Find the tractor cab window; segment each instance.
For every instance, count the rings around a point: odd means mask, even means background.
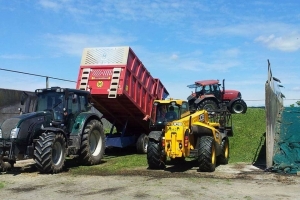
[[[53,92],[48,92],[46,93],[42,93],[38,94],[37,109],[37,111],[53,110],[57,110],[63,107],[63,96],[61,93]]]
[[[211,90],[210,85],[206,85],[205,87],[204,85],[204,94],[210,94],[211,92]]]

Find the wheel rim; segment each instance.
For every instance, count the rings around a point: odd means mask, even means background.
[[[209,111],[216,109],[215,108],[213,105],[209,104],[208,104],[204,106],[203,109]]]
[[[146,135],[144,142],[144,152],[148,152],[147,151],[149,139]]]
[[[239,104],[235,105],[234,104],[233,111],[236,113],[242,113],[243,111],[243,106]]]
[[[55,165],[59,165],[61,162],[63,155],[62,144],[59,142],[55,142],[54,146],[53,144],[52,155],[52,160]]]
[[[215,147],[216,146],[212,145],[211,157],[211,161],[213,165],[216,163],[215,149]]]
[[[100,136],[100,132],[97,130],[95,130],[91,133],[89,141],[90,151],[91,152],[93,156],[97,156],[100,153],[102,144],[102,138]]]

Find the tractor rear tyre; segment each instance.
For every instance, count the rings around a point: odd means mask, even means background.
[[[147,148],[149,139],[147,135],[143,133],[143,134],[140,135],[136,143],[137,153],[142,154],[146,154],[147,152]]]
[[[198,105],[198,110],[208,110],[206,111],[217,110],[218,108],[218,106],[216,102],[210,99],[205,99],[207,100],[204,100],[200,103]]]
[[[231,106],[230,110],[232,114],[235,114],[246,113],[247,109],[247,106],[245,102],[241,99],[236,101],[231,105]]]
[[[197,139],[199,140],[197,141],[198,145],[198,155],[199,171],[206,172],[211,172],[215,171],[216,163],[216,151],[214,138],[210,136],[203,136]]]
[[[222,141],[222,142],[221,146],[222,150],[221,156],[220,154],[217,159],[219,164],[223,164],[224,165],[228,164],[229,156],[229,142],[228,138],[224,138]]]
[[[62,171],[63,169],[66,156],[66,143],[64,135],[62,133],[46,132],[39,137],[39,139],[35,145],[34,156],[35,164],[38,169],[41,173],[58,173]]]
[[[147,158],[149,169],[161,169],[165,168],[166,156],[162,154],[162,149],[161,145],[157,141],[150,139],[148,144],[147,151]]]
[[[100,121],[96,120],[90,120],[92,121],[88,122],[84,129],[84,130],[81,141],[81,146],[79,156],[79,162],[83,165],[95,165],[100,163],[103,157],[105,149],[105,137],[103,129],[103,127]]]

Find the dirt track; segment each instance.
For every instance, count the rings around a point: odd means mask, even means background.
[[[124,171],[117,175],[109,176],[74,176],[67,173],[68,172],[52,175],[46,175],[40,174],[36,171],[26,172],[26,167],[33,166],[28,160],[26,162],[19,162],[16,166],[18,170],[8,173],[3,173],[0,177],[0,181],[5,183],[4,188],[0,189],[1,198],[4,199],[61,199],[67,200],[88,199],[86,200],[99,199],[204,199],[204,198],[217,199],[299,199],[300,177],[289,175],[282,175],[266,172],[251,165],[241,164],[219,166],[214,173],[200,173],[194,168],[175,172],[170,165],[163,171],[156,171],[140,168],[128,171]]]

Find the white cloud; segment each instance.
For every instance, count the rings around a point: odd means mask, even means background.
[[[41,0],[37,3],[43,7],[47,9],[51,9],[52,10],[57,11],[62,8],[62,5],[56,1],[46,0]]]
[[[31,59],[35,59],[39,57],[33,57],[21,54],[2,54],[1,56],[0,54],[0,58],[5,59],[18,60]]]
[[[256,42],[260,42],[266,46],[271,49],[277,49],[283,51],[290,51],[288,52],[296,51],[300,49],[300,34],[296,33],[292,33],[292,34],[285,35],[283,36],[277,37],[273,34],[272,34],[268,36],[260,36],[255,39]]]

